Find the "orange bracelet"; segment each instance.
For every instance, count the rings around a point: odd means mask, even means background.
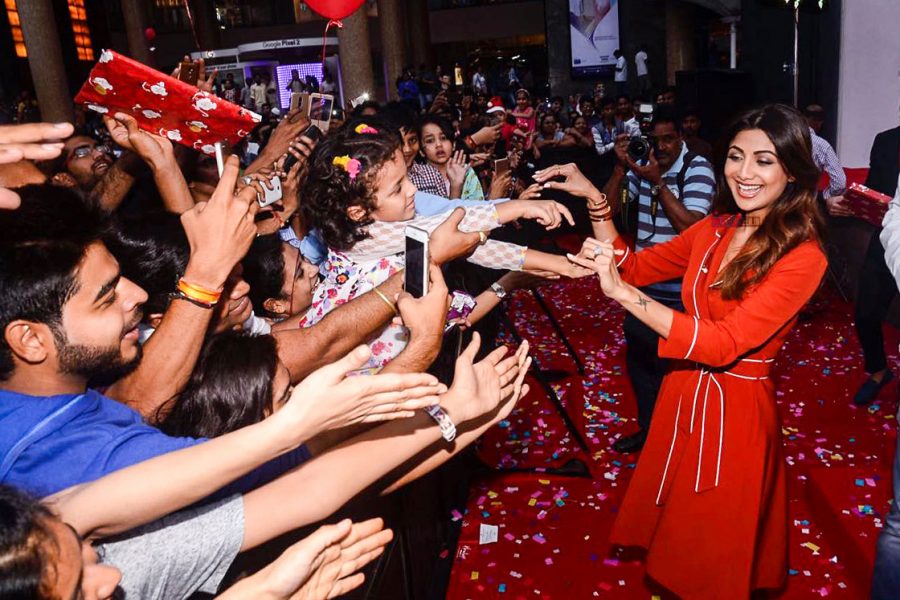
[[[202,303],[213,305],[217,304],[221,296],[221,292],[213,291],[191,284],[180,278],[177,285],[177,289],[183,294],[189,298]]]

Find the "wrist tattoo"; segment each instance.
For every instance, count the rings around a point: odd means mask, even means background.
[[[639,294],[637,300],[633,302],[640,306],[646,311],[649,304],[649,300]]]

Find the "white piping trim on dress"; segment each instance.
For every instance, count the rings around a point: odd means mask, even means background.
[[[691,411],[691,418],[689,430],[690,433],[693,433],[696,408],[696,404],[700,386],[703,378],[706,372],[702,367],[699,375],[697,385],[695,389]]]
[[[673,434],[671,443],[661,480],[656,500],[656,505],[660,507],[660,501],[667,474],[677,435],[678,421],[679,421],[682,398],[680,397],[676,412],[674,423]]]
[[[630,248],[626,246],[625,252],[622,257],[616,264],[616,268],[619,268],[623,263],[627,257],[630,251]]]
[[[707,402],[708,398],[709,385],[713,375],[709,372],[710,378],[707,382],[704,398],[703,411],[703,415],[701,421],[701,436],[698,457],[698,462],[695,486],[695,493],[699,492],[699,486],[701,469],[702,465],[703,449],[705,438],[705,426]]]
[[[699,328],[699,317],[692,315],[694,319],[694,331],[691,343],[687,352],[684,358],[687,359],[693,350],[695,346],[696,342],[698,338]],[[695,303],[695,312],[696,310],[696,301]]]
[[[721,386],[716,379],[711,373],[710,378],[716,385],[718,389],[720,398],[720,418],[719,441],[718,447],[715,486],[717,487],[719,483],[720,469],[722,459],[722,455],[724,427],[724,392]]]

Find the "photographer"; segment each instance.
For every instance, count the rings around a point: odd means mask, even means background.
[[[636,249],[644,249],[670,240],[709,213],[714,192],[715,182],[712,166],[708,160],[689,151],[681,136],[680,121],[670,110],[657,110],[645,136],[630,137],[626,134],[618,135],[614,150],[618,161],[604,190],[614,212],[620,210],[623,194],[618,193],[624,183],[627,190],[627,200],[636,204],[637,216]],[[657,354],[658,334],[630,314],[625,317],[623,325],[627,346],[626,363],[637,401],[639,431],[616,441],[613,448],[622,453],[638,451],[643,447],[655,403],[668,361],[660,359]],[[672,308],[681,309],[681,285],[679,281],[669,281],[648,286],[642,290],[651,298]],[[646,159],[635,155],[641,145],[650,148]]]

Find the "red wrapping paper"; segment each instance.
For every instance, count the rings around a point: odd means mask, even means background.
[[[134,60],[110,50],[103,50],[98,61],[74,101],[102,114],[127,113],[135,118],[142,129],[207,154],[214,154],[216,141],[235,145],[252,130],[261,119],[259,115],[177,79],[162,73]]]
[[[888,209],[891,198],[888,196],[857,183],[852,183],[844,195],[849,209],[859,218],[863,219],[880,228],[885,215]]]

